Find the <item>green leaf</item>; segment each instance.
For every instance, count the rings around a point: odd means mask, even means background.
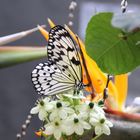
[[[86,34],[85,42],[87,51],[90,57],[93,58],[101,69],[103,71],[110,74],[114,74],[115,75],[129,72],[136,68],[136,67],[140,65],[140,32],[126,33],[124,33],[121,29],[113,27],[111,24],[111,22],[113,14],[111,13],[99,13],[91,18],[87,27]]]
[[[2,68],[18,64],[25,62],[27,62],[38,59],[42,58],[47,56],[47,51],[46,47],[37,47],[39,48],[35,47],[9,47],[3,46],[5,47],[0,47],[0,68]]]

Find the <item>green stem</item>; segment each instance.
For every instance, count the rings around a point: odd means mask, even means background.
[[[47,49],[44,47],[39,47],[41,48],[37,47],[36,48],[34,47],[22,47],[18,46],[20,47],[0,47],[0,68],[2,68],[18,64],[31,61],[47,57]]]
[[[92,140],[96,140],[101,136],[103,135],[101,134],[99,135],[98,135],[93,138],[92,139]]]

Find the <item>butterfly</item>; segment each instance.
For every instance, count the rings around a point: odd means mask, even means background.
[[[82,73],[82,64],[80,60],[79,50],[78,46],[76,46],[72,38],[67,30],[63,27],[59,25],[57,25],[50,30],[49,35],[48,45],[47,49],[48,59],[45,63],[42,63],[38,64],[32,72],[32,81],[37,92],[42,95],[49,95],[47,96],[54,95],[67,91],[72,90],[77,93],[81,90],[86,86],[83,82]]]

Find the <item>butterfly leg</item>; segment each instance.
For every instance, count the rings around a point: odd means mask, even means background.
[[[78,95],[79,93],[79,91],[75,89],[73,93],[73,95]]]
[[[57,95],[52,95],[50,96],[51,100],[57,100],[58,99]]]

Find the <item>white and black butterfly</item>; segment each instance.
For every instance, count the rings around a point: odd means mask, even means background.
[[[72,89],[72,90],[77,92],[84,88],[84,86],[82,76],[82,67],[80,62],[80,58],[78,52],[77,46],[75,45],[73,40],[70,35],[66,29],[59,25],[57,25],[50,30],[49,35],[48,46],[47,50],[48,55],[48,59],[46,63],[41,63],[38,65],[36,67],[32,72],[32,81],[34,85],[36,90],[39,94],[46,95],[53,95],[67,91]]]

